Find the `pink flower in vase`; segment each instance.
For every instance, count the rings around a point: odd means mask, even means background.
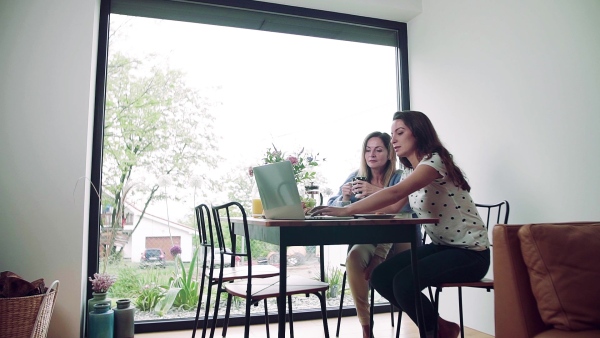
[[[92,284],[92,291],[96,293],[106,293],[111,286],[115,283],[116,279],[117,278],[113,276],[105,273],[98,274],[100,273],[95,273],[93,276],[94,278],[89,277],[88,279]]]
[[[298,158],[293,156],[289,156],[287,159],[292,165],[296,165],[298,162]]]

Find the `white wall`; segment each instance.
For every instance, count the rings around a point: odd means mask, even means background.
[[[423,111],[431,118],[440,136],[470,179],[472,194],[477,201],[490,202],[506,199],[511,203],[510,223],[587,220],[599,220],[600,182],[598,171],[600,164],[600,94],[600,2],[596,0],[509,0],[497,1],[455,0],[451,1],[423,0],[423,12],[408,23],[411,102],[412,109]],[[468,293],[465,313],[467,326],[493,334],[493,292],[477,291]],[[446,291],[441,303],[447,305],[441,311],[442,316],[457,320],[456,291]]]
[[[97,18],[99,0],[56,0],[52,1],[32,0],[9,0],[0,2],[0,271],[10,270],[29,280],[44,278],[49,285],[55,278],[61,281],[58,300],[52,320],[49,337],[79,337],[83,299],[86,285],[88,196],[84,181],[77,182],[80,177],[89,176],[92,110],[95,74]]]

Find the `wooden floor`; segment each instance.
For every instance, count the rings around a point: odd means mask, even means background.
[[[321,320],[313,320],[309,321],[294,321],[294,328],[295,337],[302,338],[318,338],[325,337],[323,329],[323,324]],[[374,333],[375,338],[395,338],[395,328],[391,327],[390,317],[389,313],[383,313],[381,314],[376,314],[374,318],[375,322]],[[362,333],[360,325],[356,317],[343,317],[341,323],[340,338],[362,338]],[[184,330],[182,331],[175,331],[154,333],[136,334],[136,338],[191,338],[192,330]],[[419,334],[416,325],[404,313],[401,326],[401,338],[418,338]],[[250,330],[250,337],[255,338],[266,338],[266,331],[264,325],[253,325]],[[474,338],[491,338],[494,337],[465,327],[465,337]],[[236,326],[228,328],[227,337],[243,337],[243,326]],[[335,338],[335,334],[337,318],[329,318],[328,322],[330,335],[331,338]],[[270,325],[271,331],[271,337],[276,337],[277,333],[277,323]],[[214,337],[220,337],[221,331],[219,327]],[[201,337],[201,332],[197,331],[196,337]],[[286,338],[289,334],[289,328],[286,333]]]

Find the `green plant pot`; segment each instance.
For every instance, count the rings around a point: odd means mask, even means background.
[[[339,289],[339,285],[331,285],[329,291],[329,296],[330,298],[334,298],[338,297]]]

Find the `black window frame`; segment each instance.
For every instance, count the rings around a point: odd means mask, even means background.
[[[361,26],[386,29],[396,31],[397,42],[396,57],[396,66],[398,110],[410,110],[408,60],[407,27],[406,23],[313,9],[255,1],[233,0],[188,0],[187,3],[211,5],[238,10],[260,11],[266,13],[304,18],[308,18]],[[108,50],[109,24],[112,4],[114,0],[101,0],[98,39],[96,82],[95,87],[94,119],[92,153],[92,162],[90,188],[97,187],[101,197],[104,116],[108,59]],[[100,197],[94,193],[90,195],[88,250],[88,262],[87,275],[92,276],[99,268],[98,248],[100,241],[100,218],[101,204]],[[179,330],[188,330],[193,328],[194,319],[170,319],[135,323],[135,332],[140,333]],[[321,318],[319,311],[304,310],[294,314],[295,320],[312,319]],[[243,318],[232,318],[229,325],[243,325]],[[257,323],[264,323],[262,316],[258,316],[251,321]],[[337,310],[328,310],[328,316],[337,317]],[[390,307],[376,307],[376,312],[388,311]],[[87,296],[91,297],[92,292],[90,283],[87,283]],[[269,322],[277,322],[276,315],[269,316]],[[162,3],[182,3],[176,0],[166,0]],[[351,309],[344,309],[345,314],[356,313]],[[141,4],[145,0],[138,0]]]

